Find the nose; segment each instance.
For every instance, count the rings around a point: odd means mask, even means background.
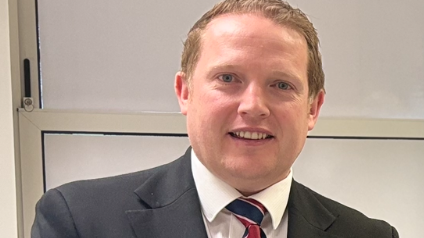
[[[245,118],[252,119],[262,119],[268,117],[270,113],[267,103],[267,96],[263,88],[258,85],[250,84],[245,90],[241,96],[239,105],[238,110],[238,114]]]

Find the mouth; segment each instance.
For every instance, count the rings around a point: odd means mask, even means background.
[[[229,135],[235,138],[241,139],[252,140],[265,140],[274,138],[274,136],[265,133],[259,132],[242,131],[239,131],[235,132],[229,132]]]

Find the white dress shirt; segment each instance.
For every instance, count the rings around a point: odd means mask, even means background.
[[[192,149],[191,154],[192,170],[195,183],[198,193],[201,205],[205,225],[209,238],[242,238],[246,228],[240,221],[225,208],[228,204],[237,198],[243,196],[242,194],[232,187],[212,174],[199,160]],[[260,192],[249,197],[258,201],[264,205],[268,211],[264,217],[261,227],[268,238],[287,238],[288,222],[288,215],[286,207],[288,202],[289,195],[292,179],[292,170],[289,175],[283,180],[275,184]]]

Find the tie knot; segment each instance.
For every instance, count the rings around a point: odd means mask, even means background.
[[[226,208],[236,216],[243,224],[247,229],[250,225],[261,225],[264,216],[266,212],[266,208],[259,202],[253,199],[247,198],[238,198],[226,206]]]

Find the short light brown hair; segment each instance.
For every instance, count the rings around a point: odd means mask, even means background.
[[[324,73],[322,67],[321,55],[319,51],[319,41],[316,30],[305,14],[299,9],[294,8],[284,1],[278,0],[224,0],[216,5],[202,16],[194,25],[188,33],[184,46],[181,62],[181,71],[186,75],[186,79],[190,85],[191,76],[197,64],[200,55],[202,35],[208,24],[215,18],[221,15],[232,13],[239,14],[250,13],[259,14],[271,20],[277,24],[288,27],[299,32],[305,37],[308,47],[308,78],[309,94],[310,98],[314,98],[320,90],[324,90]]]

